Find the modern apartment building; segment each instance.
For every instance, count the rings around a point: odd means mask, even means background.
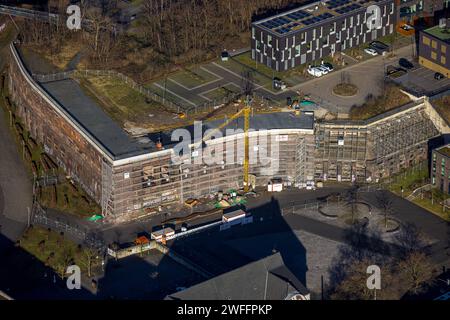
[[[419,63],[425,67],[440,73],[447,77],[450,77],[450,20],[440,25],[421,31],[419,41]]]
[[[278,71],[284,71],[299,65],[310,63],[328,56],[393,33],[396,21],[396,14],[394,0],[331,0],[317,2],[252,23],[252,58],[258,62]],[[372,4],[381,8],[379,24],[377,28],[369,28],[368,20],[374,15],[368,9]]]
[[[450,194],[450,143],[440,148],[433,150],[432,155],[431,173],[433,186],[440,189],[440,191],[445,193]]]

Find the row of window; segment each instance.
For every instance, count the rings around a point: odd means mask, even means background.
[[[335,22],[329,25],[322,26],[312,30],[312,39],[309,41],[313,41],[324,36],[324,32],[330,34],[335,34],[339,29],[343,31],[347,30],[348,31],[352,28],[359,26],[363,27],[367,22],[367,13],[358,14],[349,17],[339,22],[340,26]],[[262,32],[259,34],[261,39],[257,39],[256,35],[256,31],[254,27],[252,29],[252,38],[258,43],[265,44],[269,47],[274,47],[278,50],[280,50],[279,43],[278,39],[275,39],[275,45],[274,45],[273,36],[270,34],[267,35],[267,42],[264,41],[264,33]],[[391,25],[390,17],[394,12],[394,3],[392,3],[390,9],[388,16],[388,6],[384,6],[383,17],[387,17],[387,21],[386,26]],[[304,32],[299,35],[300,44],[305,44],[309,40],[307,32]],[[292,47],[294,47],[296,44],[297,37],[292,37],[293,41]],[[285,49],[288,49],[288,45],[287,40],[285,44]],[[362,35],[362,29],[361,32]]]
[[[385,36],[387,31],[386,27],[382,27],[380,35],[377,30],[371,31],[366,29],[366,33],[363,33],[363,29],[361,26],[361,31],[358,35],[355,31],[353,38],[350,35],[349,29],[344,39],[339,31],[336,35],[336,43],[341,43],[341,50],[345,50],[354,46],[358,46],[363,43],[367,42],[368,40],[377,38],[379,36]],[[292,48],[288,48],[287,51],[281,51],[281,61],[289,60],[300,57],[302,53],[310,53],[314,51],[329,47],[330,45],[330,35],[321,39],[317,39],[304,44],[299,44]],[[268,46],[256,40],[256,52],[261,53],[261,63],[262,61],[262,56],[270,56],[268,52]],[[271,50],[271,60],[279,60],[275,56],[276,50]],[[393,25],[389,25],[389,33],[393,33]],[[331,44],[331,48],[332,52],[335,52],[335,44]],[[372,36],[367,38],[367,35],[372,31]]]

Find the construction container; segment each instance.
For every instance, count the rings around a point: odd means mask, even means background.
[[[222,220],[225,224],[226,223],[240,219],[245,218],[246,216],[246,212],[240,209],[239,209],[223,215]]]

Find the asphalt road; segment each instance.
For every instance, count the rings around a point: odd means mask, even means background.
[[[26,172],[26,169],[20,156],[15,142],[8,127],[8,116],[4,113],[3,109],[0,109],[0,148],[1,152],[0,161],[0,222],[1,228],[0,232],[10,239],[15,240],[19,237],[26,226],[28,218],[28,209],[31,209],[32,203],[32,184]]]
[[[411,60],[412,51],[411,44],[395,51],[395,57],[390,58],[378,56],[331,73],[322,77],[307,81],[291,88],[293,90],[299,90],[322,103],[324,108],[330,108],[327,106],[336,106],[338,113],[347,114],[353,105],[359,105],[364,103],[367,95],[372,94],[375,96],[381,92],[381,84],[384,79],[386,65],[398,65],[398,58],[405,57]],[[341,97],[334,94],[332,90],[335,86],[341,82],[341,77],[344,72],[347,75],[352,83],[358,85],[358,92],[355,96],[349,97]],[[331,111],[335,111],[333,107]]]

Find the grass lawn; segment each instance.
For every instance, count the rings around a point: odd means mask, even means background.
[[[164,107],[132,88],[121,80],[117,78],[105,76],[90,76],[81,78],[87,82],[83,84],[86,85],[96,93],[96,97],[101,100],[103,106],[111,117],[122,124],[127,121],[138,122],[144,122],[149,119],[151,119],[151,115],[156,112],[160,112]]]
[[[418,166],[413,170],[411,169],[407,170],[400,174],[393,177],[393,181],[388,185],[388,189],[399,196],[402,196],[401,188],[403,187],[404,191],[403,196],[406,198],[416,189],[423,185],[425,185],[428,178],[428,170],[427,165],[423,163],[422,167]],[[446,197],[443,193],[435,189],[431,191],[424,191],[423,194],[415,198],[412,202],[440,217],[445,220],[450,221],[450,210],[448,209],[444,212],[442,205],[438,204],[443,201]],[[431,201],[431,195],[433,195],[434,201]]]
[[[48,56],[47,58],[51,60],[56,66],[62,69],[64,69],[67,65],[75,56],[82,48],[77,42],[68,41],[63,47],[62,47],[60,52],[57,55],[53,56]]]
[[[450,222],[450,209],[446,209],[446,211],[444,211],[443,206],[439,205],[438,201],[434,201],[434,203],[432,203],[431,199],[424,197],[423,200],[420,196],[412,201],[414,202],[414,203],[423,208],[435,214],[445,220]]]
[[[247,52],[234,57],[232,58],[247,66],[251,69],[255,70],[259,73],[261,73],[264,78],[266,78],[269,84],[266,88],[268,89],[272,89],[271,79],[274,77],[281,79],[291,86],[295,85],[303,81],[304,81],[304,70],[308,65],[301,65],[287,71],[280,72],[272,69],[265,65],[260,63],[256,63],[251,57],[251,52]],[[331,58],[330,61],[325,62],[331,62]]]
[[[99,206],[83,192],[82,188],[73,184],[69,181],[66,181],[57,185],[44,187],[38,189],[38,197],[39,201],[43,206],[55,209],[64,212],[70,213],[81,218],[91,217],[92,215],[101,214],[101,210]]]
[[[92,269],[99,266],[101,262],[101,260],[97,258],[98,253],[90,249],[79,246],[75,243],[69,240],[62,234],[37,226],[32,226],[25,231],[20,240],[20,247],[27,251],[48,266],[55,270],[60,276],[64,275],[67,266],[74,264],[78,265],[83,273],[87,274],[90,264]]]
[[[426,179],[428,179],[428,170],[427,166],[424,162],[423,164],[415,167],[414,170],[412,169],[407,170],[402,173],[395,176],[391,179],[392,182],[388,186],[389,190],[398,195],[402,196],[401,188],[403,187],[404,192],[403,196],[406,197],[410,195],[414,190],[421,186],[425,184]]]

